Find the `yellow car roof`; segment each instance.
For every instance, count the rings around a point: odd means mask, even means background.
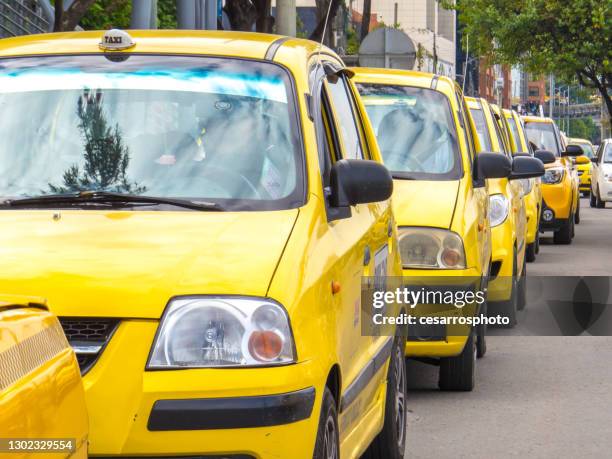
[[[465,98],[468,108],[475,109],[481,109],[483,104],[483,99],[481,98],[466,96]]]
[[[263,59],[273,43],[283,38],[282,47],[306,49],[307,54],[317,51],[319,45],[312,41],[269,34],[246,32],[165,30],[128,30],[129,33],[136,45],[124,51],[112,51],[112,53],[144,53],[210,55],[238,56],[246,58]],[[106,53],[98,46],[105,31],[88,31],[30,35],[0,40],[0,57],[16,56],[91,53]],[[323,47],[323,52],[334,55],[333,51]]]
[[[522,117],[525,122],[534,123],[554,124],[554,123],[552,119],[547,117],[531,116],[524,116]]]
[[[569,138],[568,141],[568,143],[581,143],[588,144],[592,146],[592,144],[589,140],[580,138]]]
[[[410,84],[410,86],[428,88],[432,87],[432,81],[435,76],[440,80],[446,81],[452,85],[452,80],[443,76],[437,76],[433,74],[424,72],[404,70],[360,67],[354,67],[349,69],[355,73],[354,80],[363,83],[370,83],[401,84],[403,85]]]

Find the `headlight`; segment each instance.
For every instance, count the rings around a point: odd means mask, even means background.
[[[224,297],[194,297],[173,299],[168,306],[160,325],[147,367],[156,368],[212,367],[274,365],[291,363],[295,361],[293,340],[286,311],[279,305],[269,299]]]
[[[503,223],[506,219],[508,215],[509,207],[509,201],[504,195],[500,194],[494,194],[489,197],[489,218],[491,227],[497,226]]]
[[[402,263],[405,268],[426,268],[449,269],[463,269],[466,267],[463,243],[462,239],[455,233],[447,230],[430,228],[409,228],[405,227],[399,229],[399,244]]]
[[[564,176],[564,168],[551,168],[546,170],[544,175],[542,178],[542,182],[546,184],[553,184],[560,183]]]

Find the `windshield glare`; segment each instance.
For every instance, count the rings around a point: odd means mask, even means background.
[[[115,63],[101,56],[26,58],[0,60],[0,196],[5,197],[23,197],[94,190],[173,198],[196,199],[222,203],[225,208],[251,210],[296,207],[303,201],[303,182],[298,132],[288,77],[285,71],[272,64],[217,58],[134,55]]]
[[[434,90],[402,86],[371,84],[357,84],[358,88],[375,131],[385,165],[393,172],[395,177],[431,180],[448,180],[461,178],[461,171],[455,128],[448,101],[444,95]]]
[[[553,125],[549,123],[533,122],[526,122],[525,130],[529,141],[535,144],[538,150],[547,150],[553,153],[558,157],[560,154]]]

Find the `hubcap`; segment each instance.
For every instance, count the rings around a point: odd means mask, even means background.
[[[338,459],[338,454],[337,456],[338,448],[337,441],[336,424],[334,419],[330,413],[326,421],[324,437],[323,451],[323,455],[325,459]]]
[[[396,383],[395,398],[395,421],[398,445],[399,448],[403,448],[404,444],[406,417],[405,403],[406,381],[406,372],[403,351],[404,350],[398,347],[395,357],[394,374]]]

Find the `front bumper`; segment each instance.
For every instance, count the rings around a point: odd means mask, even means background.
[[[450,357],[458,355],[462,352],[467,341],[467,334],[465,330],[458,331],[454,335],[452,330],[449,330],[445,327],[436,326],[416,329],[409,329],[409,335],[407,339],[405,354],[408,357],[431,357],[435,358]],[[444,283],[444,278],[464,277],[471,282],[476,279],[481,280],[483,275],[474,268],[470,268],[463,270],[451,270],[403,269],[403,277],[423,277],[428,278],[439,277],[441,282]]]
[[[90,418],[90,445],[89,452],[91,456],[203,456],[264,458],[269,457],[312,457],[325,375],[312,360],[279,367],[232,369],[190,369],[146,371],[145,367],[158,323],[152,320],[126,320],[121,323],[96,363],[83,379]]]
[[[544,199],[542,202],[542,211],[541,215],[539,228],[541,232],[550,231],[558,231],[562,227],[568,223],[569,219],[567,218],[558,218],[556,213],[554,209],[548,206]]]
[[[554,211],[555,217],[557,219],[568,219],[572,211],[574,188],[576,185],[573,178],[566,175],[560,183],[556,184],[542,184],[542,210],[544,211],[545,207]],[[544,222],[542,218],[541,223]]]
[[[492,228],[492,277],[489,282],[488,295],[488,301],[504,301],[510,299],[512,291],[513,259],[514,257],[514,235],[512,229],[512,224],[508,217],[504,223]]]

